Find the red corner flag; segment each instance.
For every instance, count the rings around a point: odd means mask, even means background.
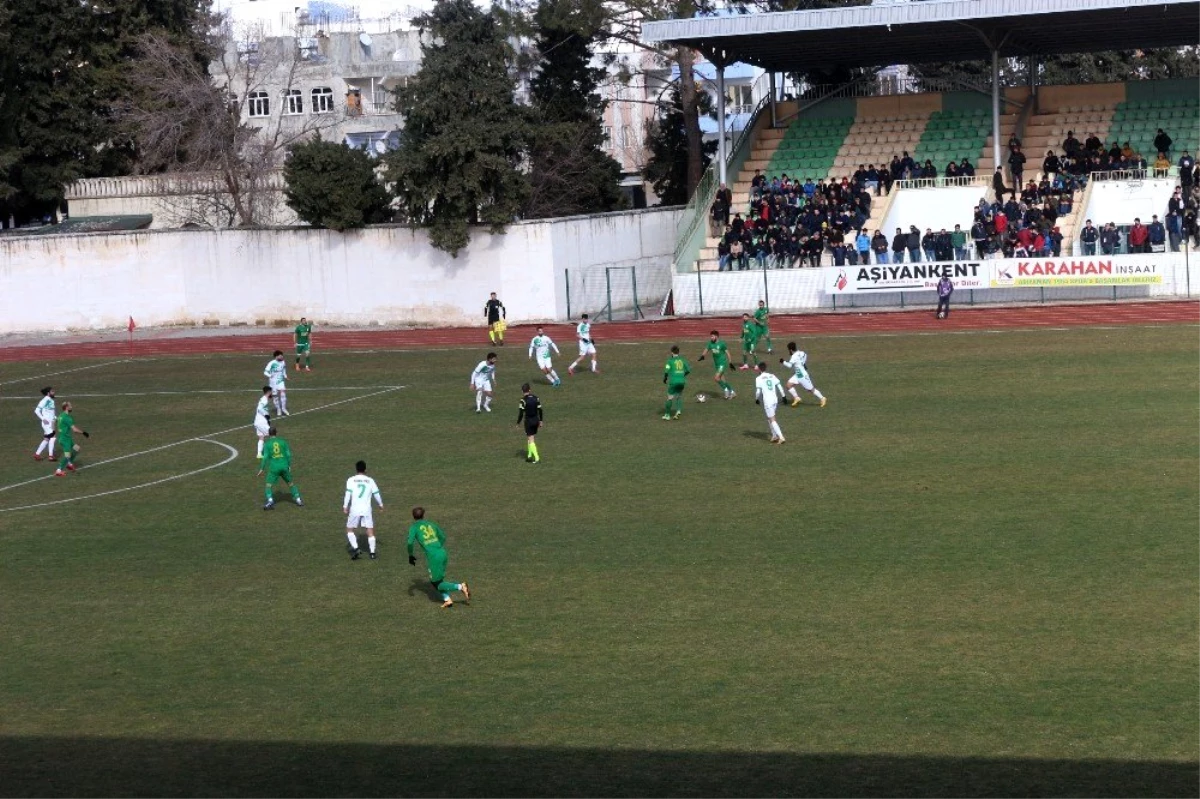
[[[131,333],[135,330],[137,326],[132,316],[130,315],[127,328],[129,333]]]

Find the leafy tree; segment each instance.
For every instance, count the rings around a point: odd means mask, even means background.
[[[326,141],[314,136],[311,140],[290,146],[284,168],[285,194],[288,205],[295,211],[300,219],[313,226],[341,231],[387,220],[389,216],[389,198],[376,173],[376,163],[364,150]]]
[[[139,36],[152,29],[181,41],[190,38],[194,22],[205,6],[197,0],[110,0],[96,4],[67,0],[10,0],[0,5],[0,101],[0,216],[11,214],[22,220],[58,211],[65,184],[78,178],[124,173],[128,168],[132,145],[117,132],[113,108],[129,91],[124,75]]]
[[[686,119],[680,91],[677,87],[658,103],[657,115],[649,126],[646,145],[651,155],[643,175],[652,185],[661,205],[686,204],[691,193],[688,157],[689,144]],[[703,144],[701,151],[702,169],[708,165],[717,149],[718,144],[715,140]],[[708,112],[710,103],[705,93],[700,111]]]
[[[396,108],[406,119],[400,147],[385,156],[388,181],[393,184],[400,212],[408,221],[430,228],[431,244],[455,256],[469,241],[469,225],[485,222],[492,232],[502,232],[524,206],[529,194],[529,181],[521,169],[530,138],[529,113],[514,102],[515,81],[510,72],[511,50],[494,15],[480,10],[469,0],[439,0],[431,11],[414,19],[423,37],[421,70],[407,86],[396,90]]]
[[[619,187],[621,166],[603,150],[604,140],[601,124],[606,103],[596,92],[604,71],[591,65],[592,49],[598,34],[596,17],[588,17],[586,5],[570,0],[540,0],[534,18],[537,29],[536,51],[540,56],[540,70],[531,82],[531,102],[535,126],[532,132],[529,158],[531,191],[526,207],[526,216],[535,218],[610,211],[620,206],[622,198]]]

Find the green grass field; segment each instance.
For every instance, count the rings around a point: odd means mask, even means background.
[[[695,391],[714,387],[698,341],[682,342],[694,369],[683,420],[661,422],[663,342],[603,348],[604,373],[537,388],[547,408],[540,466],[527,465],[515,418],[519,383],[538,376],[522,347],[502,350],[496,412],[476,416],[467,381],[482,349],[348,355],[316,351],[316,372],[290,380],[292,418],[281,421],[307,508],[286,501],[264,514],[250,425],[266,354],[134,360],[31,381],[23,378],[97,362],[7,364],[2,371],[0,491],[0,793],[7,795],[652,795],[940,794],[947,795],[1196,795],[1198,773],[1200,348],[1192,325],[930,336],[815,337],[802,342],[830,406],[780,409],[788,445],[772,447],[746,372],[735,375],[741,397],[696,404]],[[32,411],[38,386],[49,381],[76,404],[76,421],[91,432],[81,464],[154,450],[53,480],[47,467],[28,458],[39,436]],[[450,576],[470,580],[476,599],[444,611],[403,552],[411,505],[422,503],[449,534]],[[346,556],[341,489],[357,458],[366,458],[388,506],[376,515],[381,559],[352,562]]]

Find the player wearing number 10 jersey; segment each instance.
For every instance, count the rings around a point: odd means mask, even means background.
[[[360,526],[366,530],[370,559],[375,560],[377,555],[372,512],[372,500],[376,503],[381,510],[384,506],[378,487],[374,480],[366,475],[366,462],[361,460],[356,463],[356,474],[347,480],[343,505],[343,510],[347,517],[346,528],[350,558],[356,561],[360,555],[356,531]]]

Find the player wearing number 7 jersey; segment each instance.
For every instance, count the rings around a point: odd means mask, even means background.
[[[419,543],[425,554],[431,582],[443,599],[442,609],[453,607],[451,592],[460,591],[468,603],[471,597],[469,588],[466,582],[455,583],[446,580],[445,574],[448,563],[448,556],[444,547],[445,535],[439,526],[434,522],[425,520],[425,510],[421,507],[414,507],[412,511],[414,522],[410,527],[407,542],[407,548],[410,565],[417,565],[413,547]]]
[[[374,480],[366,475],[366,462],[361,460],[356,463],[356,474],[347,480],[343,505],[343,510],[347,517],[346,530],[348,541],[348,549],[351,560],[358,560],[360,553],[356,531],[359,527],[365,528],[368,539],[369,556],[373,561],[377,556],[372,511],[372,500],[376,503],[381,510],[384,506],[378,487]]]
[[[796,342],[790,342],[786,345],[791,357],[787,359],[780,359],[780,363],[790,367],[793,371],[793,376],[787,380],[787,389],[792,399],[791,406],[795,407],[801,404],[801,399],[794,386],[798,385],[810,392],[818,399],[822,409],[826,404],[826,398],[814,385],[806,368],[807,354],[803,351],[798,351]]]

